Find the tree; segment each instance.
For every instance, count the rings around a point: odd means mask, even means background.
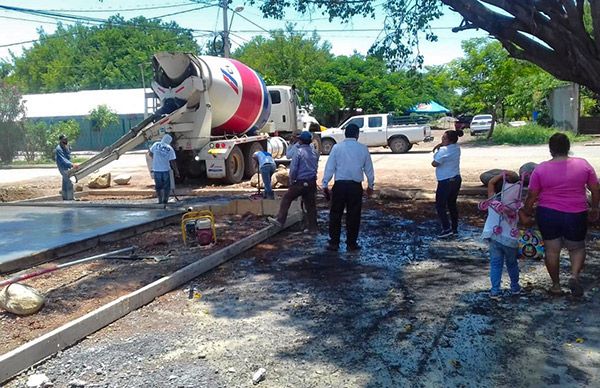
[[[23,135],[24,139],[23,144],[23,151],[26,161],[30,162],[34,162],[39,152],[44,153],[47,146],[48,130],[49,132],[48,126],[45,122],[39,121],[25,120],[23,128]]]
[[[260,73],[268,84],[278,84],[295,85],[300,89],[309,89],[313,82],[319,78],[319,73],[332,59],[331,48],[329,42],[321,42],[319,36],[315,33],[308,37],[302,33],[295,32],[292,25],[288,24],[285,30],[279,30],[272,32],[269,38],[258,36],[235,50],[232,56],[246,64]]]
[[[76,121],[72,120],[58,122],[50,126],[46,140],[46,144],[43,153],[46,158],[50,159],[54,158],[54,151],[59,142],[59,136],[62,134],[66,135],[71,145],[74,145],[80,133],[80,126]]]
[[[98,144],[102,146],[102,137],[103,133],[110,125],[119,123],[119,116],[114,112],[106,105],[100,105],[92,110],[90,114],[89,118],[91,122],[91,127],[92,131],[97,133],[98,139]]]
[[[346,22],[356,15],[371,17],[375,15],[376,6],[381,5],[386,15],[381,39],[372,46],[372,53],[386,60],[389,65],[395,68],[402,66],[411,55],[412,49],[422,39],[433,41],[437,39],[430,26],[430,22],[440,16],[445,5],[462,16],[465,20],[454,31],[478,28],[488,31],[514,57],[532,62],[560,79],[580,83],[600,95],[600,0],[538,0],[534,1],[466,0],[391,0],[381,3],[377,0],[324,1],[302,0],[248,0],[252,4],[258,4],[266,17],[283,18],[288,7],[304,13],[317,12],[329,15],[330,21],[337,18]],[[417,56],[417,63],[423,61]]]
[[[331,115],[337,113],[344,105],[344,100],[342,95],[338,89],[334,85],[329,82],[317,80],[310,89],[311,100],[313,101],[314,107],[314,112],[318,120],[325,123]]]
[[[5,163],[11,163],[17,153],[18,149],[22,143],[21,129],[22,125],[21,121],[25,114],[25,108],[22,100],[20,91],[16,87],[8,85],[4,82],[0,80],[0,139],[3,139],[0,143],[0,160]]]
[[[39,29],[39,40],[19,57],[13,56],[13,68],[7,78],[9,82],[19,85],[23,91],[30,93],[87,90],[96,89],[142,87],[140,64],[147,74],[152,73],[150,61],[152,55],[158,51],[175,51],[198,52],[198,48],[191,31],[181,28],[175,23],[164,23],[139,17],[126,21],[120,16],[112,16],[108,22],[99,26],[88,26],[80,24],[66,26],[59,24],[55,32],[50,35]]]

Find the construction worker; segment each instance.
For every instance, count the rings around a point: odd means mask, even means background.
[[[347,234],[346,243],[348,251],[356,251],[361,249],[357,241],[359,232],[361,215],[363,190],[362,183],[365,174],[367,178],[367,196],[372,196],[374,184],[374,172],[371,157],[367,147],[357,142],[359,135],[359,126],[350,123],[345,130],[345,140],[333,147],[326,164],[322,184],[322,188],[326,197],[331,196],[331,206],[329,217],[329,235],[330,239],[326,249],[330,251],[338,251],[341,231],[341,221],[345,207],[346,211],[346,226]],[[335,182],[332,189],[331,195],[328,188],[328,183],[335,175]]]
[[[152,159],[152,170],[155,182],[155,190],[157,194],[158,202],[157,203],[167,205],[171,189],[171,185],[170,170],[173,169],[175,177],[179,177],[179,173],[176,161],[176,155],[174,149],[170,144],[172,141],[172,136],[165,134],[160,142],[156,142],[150,147],[149,154]]]
[[[276,169],[276,165],[274,160],[272,156],[269,152],[263,151],[258,151],[253,154],[253,159],[257,161],[259,173],[262,178],[264,187],[263,199],[274,199],[274,193],[271,184],[271,177]]]
[[[55,150],[55,158],[58,169],[62,177],[62,185],[61,194],[63,200],[74,200],[74,190],[73,185],[68,175],[68,170],[79,167],[71,162],[71,149],[68,143],[68,137],[64,134],[59,135],[59,143]]]
[[[269,221],[277,226],[282,227],[286,221],[289,208],[293,200],[301,196],[307,213],[308,233],[318,233],[316,205],[316,191],[317,187],[316,183],[318,162],[318,154],[311,145],[312,139],[312,133],[305,131],[298,135],[299,145],[291,161],[289,177],[290,186],[287,191],[282,200],[278,214],[276,218],[269,217]]]

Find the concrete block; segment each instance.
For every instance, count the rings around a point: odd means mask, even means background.
[[[237,206],[236,201],[230,201],[225,204],[212,205],[208,208],[214,213],[212,214],[216,217],[217,216],[233,214],[237,214]]]
[[[268,216],[276,216],[279,210],[281,202],[281,200],[277,199],[273,200],[262,200],[262,214]]]
[[[249,212],[256,215],[262,215],[263,211],[262,210],[262,201],[258,200],[249,200],[242,199],[236,200],[237,206],[237,214],[241,215],[245,214]]]

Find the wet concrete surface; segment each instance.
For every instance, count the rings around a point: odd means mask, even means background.
[[[504,296],[500,303],[489,299],[487,246],[478,240],[479,228],[462,225],[457,239],[438,240],[433,237],[438,230],[436,221],[414,221],[394,212],[367,209],[364,213],[359,253],[325,252],[326,223],[322,223],[322,233],[314,240],[297,229],[277,236],[104,329],[34,369],[48,375],[57,386],[67,386],[72,379],[82,379],[95,387],[251,387],[251,375],[262,366],[268,372],[260,387],[478,387],[599,386],[600,340],[596,312],[600,306],[598,241],[589,241],[590,255],[583,280],[587,295],[579,300],[568,297],[553,298],[544,293],[549,280],[541,262],[521,262],[522,284],[528,291],[523,297]],[[28,378],[25,373],[6,386],[17,387]],[[197,298],[188,299],[190,286],[198,292]],[[320,212],[321,221],[325,220],[326,212]],[[562,265],[563,277],[569,267]]]
[[[0,211],[0,271],[4,264],[15,261],[34,254],[112,232],[128,228],[164,218],[180,213],[180,210],[149,209],[104,208],[64,207],[1,206]]]

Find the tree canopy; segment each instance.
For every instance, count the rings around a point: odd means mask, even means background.
[[[146,74],[151,75],[150,57],[157,51],[175,51],[198,52],[198,47],[191,32],[180,27],[175,23],[165,23],[140,17],[125,21],[121,16],[112,16],[108,22],[99,26],[87,26],[80,24],[66,26],[59,24],[55,32],[50,35],[39,29],[39,39],[31,48],[24,50],[23,55],[19,57],[13,56],[12,68],[7,76],[7,81],[18,85],[24,93],[70,91],[89,89],[126,88],[142,86],[142,67]]]
[[[320,1],[308,0],[248,0],[252,4],[257,4],[266,17],[283,18],[287,9],[292,8],[300,12],[318,12],[328,15],[330,20],[337,19],[348,21],[355,15],[374,17],[376,5],[381,5],[386,15],[381,39],[373,45],[371,52],[384,59],[395,68],[405,63],[420,38],[432,41],[437,39],[431,28],[431,22],[442,14],[444,4],[460,14],[465,19],[454,31],[476,28],[482,29],[498,40],[511,56],[532,62],[560,79],[580,83],[600,95],[600,1],[574,0],[499,1],[495,0],[391,0],[381,3],[376,0],[349,0],[345,1],[329,0]],[[423,61],[417,55],[417,64]]]

